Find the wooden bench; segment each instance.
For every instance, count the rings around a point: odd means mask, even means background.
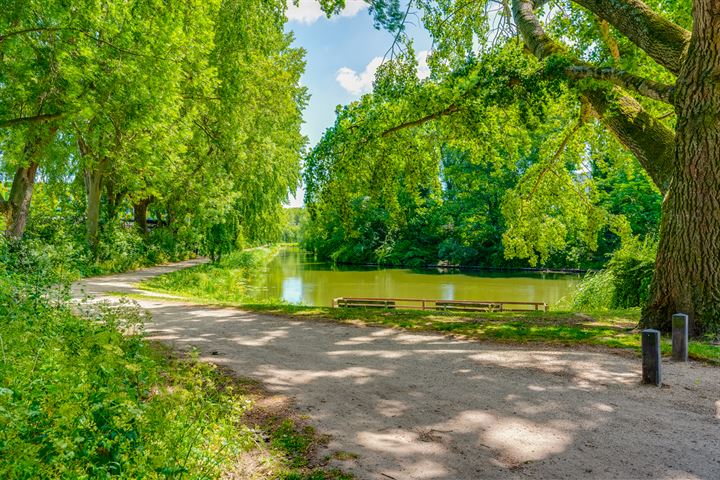
[[[357,308],[379,308],[396,309],[396,302],[391,300],[381,300],[357,298],[351,298],[347,299],[342,297],[333,300],[334,307]]]
[[[436,309],[456,311],[483,311],[487,312],[498,311],[503,311],[503,303],[483,302],[455,301],[447,300],[449,301],[435,301]]]
[[[541,302],[486,301],[450,300],[399,298],[363,298],[339,297],[333,299],[333,307],[358,308],[416,309],[421,310],[445,310],[491,312],[509,312],[548,311],[548,304]]]

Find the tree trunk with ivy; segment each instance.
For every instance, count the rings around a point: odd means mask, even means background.
[[[4,207],[6,222],[6,236],[16,240],[22,238],[26,227],[35,181],[37,171],[39,164],[32,161],[29,165],[18,168],[14,176],[8,200],[4,203]]]
[[[40,127],[31,127],[23,152],[23,165],[17,167],[15,172],[7,201],[0,198],[0,209],[5,217],[5,236],[17,240],[23,237],[26,227],[35,185],[35,180],[39,166],[39,162],[46,147],[51,143],[57,132],[57,126],[53,125],[48,128]]]
[[[100,165],[98,168],[84,171],[84,181],[86,193],[86,236],[88,244],[94,255],[98,254],[100,219],[100,208],[102,193],[102,182],[104,174],[103,170]]]

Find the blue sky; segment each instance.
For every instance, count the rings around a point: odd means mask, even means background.
[[[321,12],[318,3],[313,0],[302,0],[298,7],[290,4],[287,14],[288,20],[286,29],[295,33],[295,46],[302,47],[306,50],[306,69],[301,81],[308,89],[311,96],[309,104],[304,113],[303,133],[308,136],[311,147],[319,140],[323,131],[334,123],[336,106],[348,104],[371,90],[375,70],[392,44],[393,38],[389,33],[375,29],[364,2],[360,0],[347,0],[345,10],[338,16],[328,19]],[[430,38],[425,32],[414,29],[415,49],[422,57],[430,46]],[[291,206],[300,205],[300,199],[290,201]],[[420,75],[424,73],[423,62],[420,58]]]

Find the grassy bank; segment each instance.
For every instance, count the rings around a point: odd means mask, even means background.
[[[407,310],[359,309],[337,309],[322,307],[308,307],[278,304],[274,305],[244,304],[243,309],[301,319],[330,321],[349,324],[398,328],[415,331],[438,332],[466,337],[471,339],[519,344],[540,343],[567,346],[582,345],[626,349],[640,353],[640,337],[637,325],[639,318],[639,309],[584,313],[564,312],[453,313]],[[691,341],[689,345],[689,358],[720,365],[720,346],[704,341]],[[671,351],[670,338],[665,336],[662,340],[662,352],[668,356]]]
[[[233,252],[223,257],[221,261],[214,263],[209,263],[159,276],[141,283],[142,288],[151,291],[166,293],[203,301],[242,303],[250,299],[251,289],[249,282],[250,274],[264,267],[283,247],[281,244],[267,247],[259,247]]]
[[[419,331],[432,331],[465,336],[472,339],[517,343],[537,342],[570,346],[583,345],[617,348],[640,351],[640,336],[637,328],[639,309],[581,313],[573,312],[471,313],[362,309],[339,309],[297,306],[281,304],[256,304],[248,295],[247,279],[254,270],[259,269],[280,250],[277,246],[236,252],[216,265],[203,265],[161,276],[142,283],[141,287],[147,290],[177,295],[196,302],[235,306],[266,313],[300,318],[397,328]],[[720,347],[709,342],[693,341],[689,346],[690,358],[720,364]],[[665,354],[670,352],[670,339],[664,338],[662,347]]]
[[[166,349],[136,334],[144,319],[141,311],[131,304],[82,306],[84,316],[78,316],[63,292],[40,285],[37,279],[0,275],[0,397],[0,479],[39,478],[221,478],[344,479],[349,477],[311,465],[309,457],[319,439],[287,409],[267,413],[262,406],[265,394],[250,383],[231,376],[194,356],[175,358]]]

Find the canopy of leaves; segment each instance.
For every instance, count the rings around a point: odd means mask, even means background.
[[[180,2],[83,0],[79,1],[12,1],[0,14],[0,157],[4,188],[9,189],[16,170],[37,163],[43,197],[60,209],[47,218],[30,213],[30,234],[44,230],[43,222],[69,223],[70,230],[81,224],[93,201],[91,182],[100,187],[100,231],[106,236],[144,206],[153,226],[159,226],[187,246],[201,245],[206,232],[225,224],[235,242],[241,232],[246,240],[270,239],[281,234],[282,203],[299,182],[300,160],[306,140],[300,133],[301,115],[308,95],[298,82],[304,68],[304,51],[291,47],[292,37],[284,32],[286,2],[222,0]]]
[[[339,110],[335,124],[308,155],[305,167],[306,199],[311,218],[305,232],[305,244],[323,255],[343,261],[373,261],[416,264],[444,262],[496,266],[538,265],[561,267],[593,267],[603,264],[606,254],[618,246],[620,236],[654,234],[659,216],[659,195],[633,157],[627,154],[590,114],[569,88],[547,74],[543,65],[525,53],[519,44],[511,41],[477,56],[469,55],[461,66],[423,81],[417,79],[412,48],[381,67],[372,93]],[[645,193],[634,206],[617,200],[618,189],[633,180]],[[647,210],[646,219],[637,210]]]

